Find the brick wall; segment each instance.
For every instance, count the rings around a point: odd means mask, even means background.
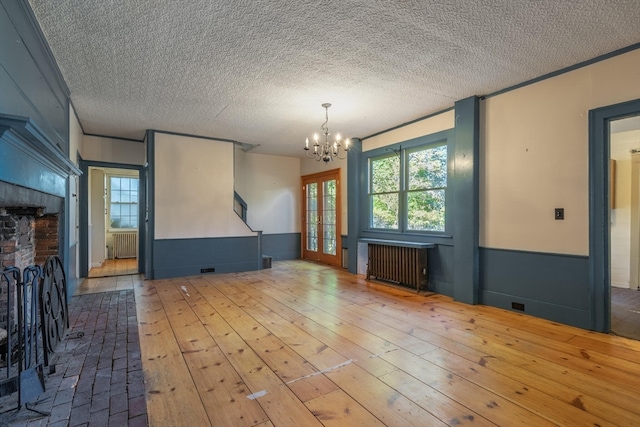
[[[3,268],[10,266],[15,266],[22,269],[34,263],[35,255],[35,219],[34,215],[25,214],[12,212],[6,209],[0,209],[0,262]]]
[[[35,264],[43,266],[49,256],[58,255],[59,243],[59,214],[43,214],[40,208],[26,207],[28,208],[0,208],[0,271],[11,265],[19,268],[21,272],[27,267]],[[12,317],[13,313],[8,313],[7,292],[8,283],[0,279],[0,328],[5,328],[8,317]],[[15,308],[15,300],[10,304],[13,312]],[[16,286],[12,282],[10,286]]]
[[[59,214],[47,214],[42,216],[35,218],[35,264],[43,266],[49,256],[54,255],[58,255],[59,245]]]

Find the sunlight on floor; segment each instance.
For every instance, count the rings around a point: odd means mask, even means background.
[[[76,291],[75,295],[79,295],[103,292],[126,290],[133,289],[135,285],[144,280],[143,276],[139,274],[133,275],[93,278],[86,278]]]

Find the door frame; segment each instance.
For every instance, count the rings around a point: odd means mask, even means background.
[[[342,214],[341,183],[340,178],[342,169],[338,168],[322,172],[306,175],[301,177],[301,222],[302,226],[301,251],[301,258],[305,260],[304,255],[307,242],[307,220],[306,197],[306,186],[305,181],[312,180],[321,180],[324,178],[336,178],[336,255],[335,262],[328,262],[328,264],[340,267],[342,255],[341,253],[342,247]],[[315,260],[322,262],[324,260]]]
[[[144,225],[144,212],[146,212],[146,176],[143,165],[136,165],[95,161],[86,160],[79,158],[79,165],[82,172],[79,179],[80,206],[79,207],[79,232],[80,236],[79,243],[79,277],[88,277],[89,267],[88,253],[89,241],[88,231],[89,217],[89,167],[138,170],[139,188],[138,237],[138,271],[141,275],[145,273],[145,253],[146,231]]]
[[[609,185],[610,161],[610,121],[640,114],[640,99],[594,109],[589,111],[589,299],[590,329],[606,333],[610,332],[611,326],[610,232],[610,190]]]

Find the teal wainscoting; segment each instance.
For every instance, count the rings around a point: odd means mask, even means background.
[[[215,273],[225,273],[258,270],[258,239],[256,235],[246,237],[197,238],[187,239],[163,239],[154,241],[153,250],[154,279],[158,279],[187,276],[202,274],[201,269],[215,268]]]
[[[589,328],[589,257],[580,256],[497,249],[480,248],[480,303],[487,305],[511,310],[587,329]],[[524,304],[524,311],[512,309],[512,303]]]
[[[282,260],[289,260],[300,259],[301,255],[301,233],[280,233],[278,234],[263,234],[262,239],[263,255],[270,256],[273,261]]]

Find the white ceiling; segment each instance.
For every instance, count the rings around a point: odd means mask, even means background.
[[[247,144],[260,144],[253,152],[292,156],[302,155],[304,138],[319,130],[325,116],[321,104],[330,101],[329,128],[344,135],[363,137],[452,106],[454,102],[472,95],[484,95],[640,42],[640,8],[638,0],[476,0],[426,0],[404,1],[357,0],[245,0],[223,1],[199,0],[29,0],[69,87],[73,104],[85,132],[141,140],[146,128],[235,140]]]

